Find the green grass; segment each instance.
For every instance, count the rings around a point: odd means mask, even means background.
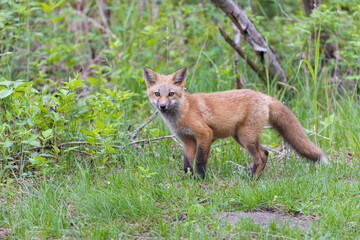
[[[330,155],[331,160],[329,165],[314,164],[298,157],[290,151],[284,158],[271,153],[269,162],[259,181],[249,181],[245,163],[250,161],[250,156],[231,140],[221,140],[214,144],[207,174],[206,180],[196,180],[183,174],[181,148],[171,140],[165,140],[160,143],[151,143],[140,148],[129,147],[117,153],[120,161],[104,166],[95,162],[89,165],[87,160],[72,154],[72,163],[68,161],[70,171],[59,174],[41,173],[35,178],[18,178],[2,187],[1,198],[5,200],[0,210],[0,226],[12,229],[8,239],[57,238],[79,238],[106,239],[122,237],[129,238],[154,238],[177,239],[181,237],[199,239],[222,238],[249,238],[254,235],[262,239],[288,238],[335,239],[356,239],[360,228],[360,213],[358,209],[360,202],[360,170],[357,155],[351,156],[344,151],[337,151],[336,155]],[[239,210],[248,211],[256,211],[266,207],[276,207],[284,206],[289,210],[308,216],[316,216],[316,221],[304,230],[300,227],[290,227],[285,224],[278,228],[275,223],[268,226],[256,224],[251,219],[244,219],[233,226],[217,217],[221,213]],[[271,136],[273,142],[278,138],[272,130],[266,130],[266,134]],[[157,118],[153,124],[164,125]],[[263,142],[267,142],[268,137],[264,136]],[[306,107],[298,107],[305,112]],[[332,151],[325,148],[326,153]]]

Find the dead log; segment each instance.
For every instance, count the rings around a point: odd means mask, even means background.
[[[287,79],[285,71],[281,66],[277,60],[275,54],[273,50],[267,43],[265,39],[261,34],[256,28],[255,26],[248,18],[245,11],[238,6],[231,0],[210,0],[214,5],[219,8],[228,16],[241,32],[247,42],[251,45],[253,49],[261,59],[262,64],[264,69],[266,68],[266,58],[268,61],[268,65],[269,75],[272,81],[277,76],[281,82],[287,82]]]

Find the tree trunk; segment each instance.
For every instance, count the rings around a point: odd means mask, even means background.
[[[239,29],[241,33],[245,38],[246,41],[252,46],[254,51],[261,57],[261,61],[264,68],[266,68],[266,59],[268,59],[269,74],[272,81],[277,75],[282,82],[287,82],[286,73],[277,60],[275,55],[271,47],[267,43],[265,39],[248,18],[245,11],[238,6],[231,0],[211,0],[212,3],[223,11],[234,23]]]
[[[305,13],[306,16],[309,17],[313,9],[317,8],[318,5],[321,4],[321,0],[302,0],[303,5]]]
[[[322,30],[320,34],[320,43],[325,49],[324,48],[325,59],[328,60],[332,58],[336,58],[336,53],[335,55],[336,48],[335,44],[331,43],[326,43],[326,42],[330,37],[329,33],[327,31],[323,30]],[[321,0],[302,0],[303,5],[305,13],[306,16],[309,17],[313,10],[317,8],[321,3]],[[318,31],[316,30],[314,35],[314,39],[318,39],[317,38]]]

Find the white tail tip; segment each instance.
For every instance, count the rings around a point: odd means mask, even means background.
[[[324,154],[322,157],[321,155],[320,161],[325,164],[326,164],[330,163],[328,161],[328,159]]]

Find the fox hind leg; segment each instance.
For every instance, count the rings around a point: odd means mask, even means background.
[[[265,167],[268,160],[268,152],[260,143],[260,137],[262,126],[243,126],[237,130],[237,134],[234,138],[240,145],[244,146],[246,150],[250,153],[252,159],[252,163],[250,169],[250,176],[256,175],[260,176],[261,173]]]

